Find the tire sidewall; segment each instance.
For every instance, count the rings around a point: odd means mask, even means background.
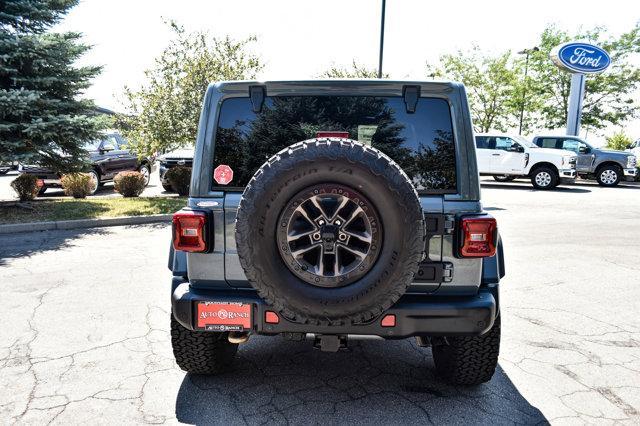
[[[399,206],[398,199],[393,192],[388,179],[382,174],[377,174],[361,163],[350,163],[338,157],[319,155],[312,161],[296,162],[278,168],[276,173],[267,170],[254,182],[260,186],[251,191],[252,218],[246,217],[240,208],[237,222],[252,221],[243,227],[248,233],[238,247],[242,259],[250,259],[252,265],[260,268],[258,272],[267,288],[276,289],[277,294],[267,294],[266,298],[272,300],[280,311],[289,317],[342,318],[353,317],[363,313],[363,319],[371,317],[368,309],[387,309],[392,302],[385,302],[390,293],[394,293],[393,302],[406,290],[406,285],[400,289],[398,285],[406,272],[398,264],[407,251],[407,241],[412,241],[412,234],[422,230],[415,230],[415,218]],[[323,288],[308,283],[295,276],[286,265],[277,247],[276,231],[281,213],[297,193],[320,183],[329,183],[347,186],[360,193],[370,201],[380,219],[383,234],[381,247],[376,262],[363,277],[348,285],[336,288]]]
[[[618,184],[621,180],[621,171],[618,167],[614,166],[603,166],[598,170],[597,175],[597,179],[596,179],[599,184],[606,187],[612,187],[618,185]],[[602,175],[606,170],[610,170],[612,171],[616,174],[616,178],[615,182],[611,183],[606,183],[602,181]]]
[[[92,170],[87,173],[93,176],[92,177],[96,182],[95,188],[91,191],[89,195],[93,195],[97,193],[100,187],[100,176],[98,172],[94,170]]]
[[[542,190],[546,190],[553,189],[558,183],[558,178],[554,170],[548,167],[539,167],[535,169],[532,175],[531,180],[533,186],[537,189]],[[536,175],[540,174],[544,172],[548,173],[551,177],[550,185],[544,186],[539,185],[536,181]]]

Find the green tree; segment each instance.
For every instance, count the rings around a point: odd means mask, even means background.
[[[445,54],[440,57],[440,65],[436,67],[427,64],[427,75],[462,82],[466,87],[475,129],[480,132],[487,132],[491,130],[505,131],[515,124],[515,118],[519,110],[517,109],[520,90],[518,78],[518,68],[509,52],[494,56],[484,55],[477,46],[466,52],[460,51],[456,54]]]
[[[584,103],[582,113],[582,125],[589,128],[602,129],[609,125],[618,125],[637,116],[640,106],[634,95],[640,87],[640,70],[632,61],[640,52],[640,22],[633,29],[616,37],[607,37],[605,28],[599,27],[589,31],[582,31],[572,34],[552,26],[547,27],[541,35],[538,44],[540,51],[531,54],[529,68],[532,84],[536,85],[534,92],[539,95],[542,103],[540,110],[540,126],[550,128],[564,127],[566,124],[571,75],[567,72],[559,69],[552,64],[548,55],[555,46],[571,40],[586,40],[600,46],[610,53],[612,65],[603,73],[587,77]]]
[[[137,91],[126,86],[124,91],[127,115],[120,117],[118,125],[129,141],[130,146],[141,155],[150,155],[157,152],[195,144],[199,117],[205,92],[209,84],[216,81],[248,79],[253,79],[263,67],[258,57],[247,52],[248,45],[256,40],[254,36],[244,40],[234,41],[228,37],[220,39],[212,38],[205,32],[188,33],[174,22],[168,22],[174,33],[174,38],[169,45],[155,61],[155,66],[145,72],[146,82]]]
[[[333,66],[319,75],[320,78],[377,78],[378,73],[377,69],[367,67],[363,65],[359,65],[354,59],[351,68],[338,66]],[[389,78],[389,74],[383,72],[383,78]]]
[[[629,147],[633,143],[632,139],[621,131],[616,133],[611,136],[606,138],[606,148],[623,151]]]
[[[81,149],[84,142],[98,137],[103,121],[97,115],[92,101],[78,99],[84,90],[89,87],[91,79],[99,73],[101,68],[96,66],[79,67],[74,64],[90,47],[80,42],[81,34],[76,32],[56,33],[49,32],[50,28],[61,20],[68,11],[77,4],[79,0],[5,0],[0,3],[0,161],[19,161],[23,163],[40,163],[57,171],[64,172],[79,170],[85,166],[85,152]]]

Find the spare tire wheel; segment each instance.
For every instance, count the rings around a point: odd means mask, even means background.
[[[418,196],[408,177],[393,160],[378,150],[348,139],[326,138],[305,141],[289,146],[272,157],[256,172],[244,191],[237,214],[236,239],[239,258],[248,280],[264,300],[287,319],[301,323],[328,324],[356,324],[374,319],[391,306],[405,293],[424,254],[424,222]]]

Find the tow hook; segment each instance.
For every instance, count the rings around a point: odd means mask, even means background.
[[[228,336],[228,341],[231,343],[235,344],[239,344],[246,343],[249,339],[249,334],[245,332],[230,332]]]

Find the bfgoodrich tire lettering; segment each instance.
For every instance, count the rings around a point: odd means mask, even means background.
[[[406,175],[395,162],[379,151],[347,139],[330,138],[309,140],[292,145],[272,157],[255,174],[246,188],[239,206],[236,225],[236,240],[240,262],[250,283],[264,300],[285,317],[296,322],[317,324],[356,323],[368,321],[378,316],[399,299],[411,282],[424,253],[424,227],[422,211],[416,191]],[[294,196],[307,188],[324,183],[348,186],[369,199],[380,217],[383,231],[382,244],[376,261],[367,273],[356,281],[340,287],[321,287],[306,282],[291,272],[279,252],[276,234],[281,214]]]
[[[480,336],[452,336],[447,338],[448,345],[433,346],[432,351],[437,373],[442,377],[454,384],[461,385],[477,385],[489,381],[493,375],[498,362],[501,328],[499,315],[490,331]]]
[[[204,332],[192,331],[185,328],[171,315],[171,338],[174,356],[177,364],[183,370],[191,373],[202,374],[216,374],[224,372],[230,369],[239,345],[228,342],[228,333]]]

